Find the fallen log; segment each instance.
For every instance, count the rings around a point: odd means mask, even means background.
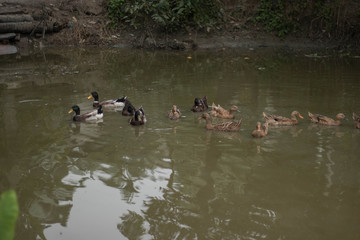
[[[39,22],[13,22],[11,23],[0,23],[0,33],[7,33],[11,32],[18,33],[26,33],[37,32],[42,33],[44,28],[45,27],[46,32],[53,32],[53,24],[48,24],[45,26],[43,24],[39,24]]]
[[[15,33],[8,33],[4,34],[0,34],[0,41],[6,40],[10,40],[15,39],[16,35]]]
[[[34,20],[32,16],[30,15],[0,15],[0,23],[15,22],[30,22]]]
[[[1,7],[0,10],[0,15],[9,14],[24,14],[25,12],[21,9],[13,7]]]

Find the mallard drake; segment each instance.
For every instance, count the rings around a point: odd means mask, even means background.
[[[228,119],[232,119],[236,116],[233,115],[233,111],[234,112],[238,110],[238,107],[234,105],[230,107],[229,111],[228,111],[220,106],[221,105],[216,106],[213,102],[212,106],[211,113],[212,116],[222,118]]]
[[[69,111],[68,113],[70,114],[71,113],[74,111],[75,112],[75,116],[73,118],[74,121],[82,122],[87,121],[94,121],[99,120],[103,118],[103,113],[102,106],[100,105],[97,110],[96,110],[82,114],[80,114],[80,109],[78,105],[74,105]]]
[[[252,133],[251,135],[256,138],[260,138],[266,136],[268,132],[268,124],[266,121],[262,126],[260,122],[257,122],[256,127],[256,128]]]
[[[298,123],[297,117],[299,117],[303,120],[303,116],[297,111],[293,111],[291,114],[291,118],[287,118],[285,117],[268,114],[267,114],[263,112],[263,116],[264,116],[266,122],[270,125],[286,126],[293,125],[297,125]]]
[[[171,110],[168,114],[169,119],[172,120],[176,120],[180,118],[182,114],[181,113],[179,107],[178,109],[176,105],[173,105],[172,109]]]
[[[117,108],[124,107],[126,98],[128,97],[124,96],[121,98],[108,100],[100,102],[99,101],[99,97],[97,92],[95,90],[93,93],[92,91],[89,97],[88,95],[88,99],[94,98],[93,105],[93,107],[97,107],[101,105],[102,107],[107,108]]]
[[[355,128],[360,129],[360,116],[358,116],[354,111],[353,113],[353,119],[355,123]]]
[[[341,124],[340,120],[347,119],[343,113],[340,113],[336,115],[335,120],[331,118],[318,114],[313,114],[309,112],[308,113],[308,114],[312,123],[316,123],[324,125],[337,126],[338,126]]]
[[[122,115],[127,116],[133,116],[136,110],[134,106],[133,106],[129,100],[125,99],[125,105],[122,111]]]
[[[206,127],[208,130],[227,131],[232,132],[239,131],[241,125],[242,119],[241,119],[237,121],[230,121],[214,125],[211,123],[210,116],[208,113],[204,113],[197,119],[199,120],[203,118],[206,120]]]
[[[202,98],[195,98],[194,102],[194,106],[191,109],[191,111],[196,112],[202,112],[208,109],[207,101],[207,97],[205,96]]]
[[[145,124],[147,120],[146,119],[144,111],[142,107],[140,107],[139,110],[136,110],[133,115],[131,119],[130,118],[130,123],[131,125],[135,125],[136,126]]]

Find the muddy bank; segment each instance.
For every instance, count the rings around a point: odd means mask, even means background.
[[[124,28],[116,30],[108,27],[109,21],[106,15],[106,0],[73,1],[69,0],[0,0],[0,40],[3,46],[10,45],[15,46],[19,49],[33,47],[58,46],[85,46],[90,45],[126,48],[164,49],[175,50],[198,49],[214,49],[248,47],[276,47],[299,48],[332,48],[339,49],[344,48],[344,43],[323,39],[316,40],[300,37],[289,37],[281,39],[260,29],[237,29],[237,31],[227,31],[223,30],[216,32],[185,32],[174,34],[165,34],[148,31],[135,31]],[[358,51],[359,46],[351,43],[345,44]],[[0,51],[4,52],[4,47]]]

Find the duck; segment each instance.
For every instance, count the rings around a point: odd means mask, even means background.
[[[93,105],[93,107],[97,107],[96,108],[101,105],[102,107],[107,108],[117,108],[124,107],[125,103],[125,101],[127,98],[127,96],[123,96],[123,97],[117,99],[113,99],[100,102],[99,101],[99,96],[97,92],[95,91],[93,91],[88,97],[88,99],[94,98]]]
[[[208,113],[204,113],[197,119],[199,120],[203,119],[202,118],[206,120],[206,129],[210,130],[225,131],[230,132],[234,132],[239,131],[241,125],[242,119],[240,119],[237,121],[230,121],[214,125],[211,123],[210,116]]]
[[[291,118],[283,117],[270,114],[265,114],[267,113],[263,112],[263,116],[264,116],[266,122],[270,125],[284,126],[297,125],[298,123],[297,117],[299,117],[303,120],[303,116],[297,111],[293,111],[291,114]]]
[[[234,119],[235,117],[232,113],[238,110],[238,107],[234,105],[230,107],[229,111],[228,111],[220,106],[221,105],[216,106],[213,102],[212,107],[211,114],[212,116],[227,119]]]
[[[131,119],[130,120],[130,124],[136,126],[142,125],[146,123],[147,122],[144,111],[142,105],[137,111],[136,109]]]
[[[173,105],[172,109],[171,110],[168,114],[168,118],[171,120],[176,120],[180,118],[182,114],[181,113],[179,107],[178,109],[176,105]]]
[[[354,111],[353,113],[353,119],[355,123],[355,128],[360,129],[360,116],[358,116]]]
[[[136,110],[136,109],[128,99],[125,99],[125,104],[122,110],[122,115],[127,116],[133,116]]]
[[[260,122],[257,122],[256,127],[255,131],[254,129],[251,135],[256,138],[261,138],[266,136],[268,132],[268,124],[266,121],[262,126]]]
[[[334,126],[338,126],[342,123],[340,121],[344,119],[346,120],[347,119],[343,113],[338,113],[335,118],[335,120],[326,116],[325,116],[318,114],[313,114],[309,112],[308,113],[311,122],[314,123],[325,125]]]
[[[103,113],[102,106],[100,105],[97,110],[96,110],[82,114],[80,114],[80,107],[77,105],[73,105],[71,109],[70,109],[68,113],[71,114],[69,113],[75,112],[75,116],[73,117],[73,121],[81,122],[90,121],[95,121],[99,120],[103,118]]]
[[[196,112],[202,112],[208,109],[207,101],[207,97],[205,96],[202,98],[195,98],[194,102],[194,106],[191,109],[191,111]]]

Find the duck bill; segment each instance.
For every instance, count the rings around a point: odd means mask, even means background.
[[[204,117],[201,116],[196,119],[199,120],[200,120]]]
[[[73,109],[70,109],[68,112],[69,114],[73,112]]]
[[[91,95],[87,97],[89,98],[87,99],[90,99],[94,97]]]
[[[299,116],[302,120],[303,118],[303,116],[299,114]]]

